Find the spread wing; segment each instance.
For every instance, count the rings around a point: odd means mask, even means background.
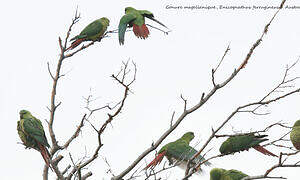
[[[120,45],[124,44],[124,38],[127,26],[134,20],[136,19],[136,16],[133,14],[127,14],[123,16],[120,20],[118,28],[119,41]]]

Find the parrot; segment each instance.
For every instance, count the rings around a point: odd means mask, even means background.
[[[290,134],[290,139],[292,143],[297,150],[300,150],[300,120],[297,120],[294,124],[292,130]]]
[[[67,51],[73,49],[79,45],[84,41],[95,41],[102,37],[107,29],[107,26],[108,28],[110,22],[108,18],[104,17],[101,18],[96,20],[91,23],[82,30],[80,34],[69,40],[72,41],[73,41],[70,47],[65,50]]]
[[[242,180],[243,178],[248,176],[248,175],[243,173],[243,172],[237,170],[231,169],[232,170],[227,170],[220,168],[213,168],[210,172],[210,180]]]
[[[25,110],[21,110],[19,113],[20,115],[20,119],[17,123],[17,130],[20,138],[26,148],[32,148],[40,152],[47,166],[51,168],[50,163],[50,158],[51,156],[48,150],[46,149],[50,147],[48,143],[41,121],[33,116],[29,111]]]
[[[150,11],[144,10],[137,10],[131,7],[126,7],[125,10],[125,14],[120,20],[118,28],[119,42],[120,46],[124,44],[124,38],[127,26],[129,27],[133,27],[133,31],[134,33],[138,38],[145,39],[148,37],[149,33],[149,31],[146,25],[145,24],[145,17],[149,18],[150,19],[167,28],[165,25],[158,21],[159,20],[154,19],[154,15]]]
[[[219,149],[220,153],[223,154],[232,153],[247,150],[250,148],[253,148],[258,151],[266,155],[270,155],[275,157],[279,157],[264,148],[258,144],[262,142],[269,140],[267,139],[262,139],[268,135],[254,135],[254,133],[249,133],[251,134],[232,136],[234,137],[230,137],[225,141],[223,142]]]
[[[177,140],[173,142],[171,142],[165,145],[159,150],[158,154],[144,169],[144,170],[149,168],[150,167],[154,167],[161,162],[164,156],[166,156],[168,160],[170,165],[173,164],[174,160],[177,161],[183,161],[179,163],[179,167],[185,169],[187,165],[188,160],[192,158],[198,151],[189,145],[190,141],[194,138],[194,133],[192,132],[186,132],[182,137]],[[200,162],[206,160],[200,154],[190,165],[194,165]],[[211,165],[211,164],[212,163],[208,162],[203,163],[208,166]],[[199,169],[199,173],[203,170]]]

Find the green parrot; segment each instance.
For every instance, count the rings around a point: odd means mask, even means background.
[[[290,139],[292,142],[292,143],[297,150],[300,150],[300,120],[297,120],[294,124],[294,125],[290,134]]]
[[[178,162],[179,161],[183,161],[179,163],[179,167],[185,169],[187,165],[188,160],[190,160],[198,151],[189,145],[191,140],[195,137],[193,132],[186,132],[182,137],[177,140],[173,142],[171,142],[165,145],[159,150],[158,155],[143,169],[147,169],[150,167],[154,167],[161,162],[164,156],[166,156],[168,160],[170,165],[174,163],[174,160]],[[200,162],[206,160],[200,154],[192,163],[191,165],[194,165]],[[211,165],[211,163],[210,162],[206,162],[203,164],[207,165]],[[203,170],[199,169],[199,173]]]
[[[267,136],[268,135],[259,135],[257,136],[253,134],[255,133],[249,133],[251,134],[243,135],[239,135],[230,137],[225,141],[222,144],[219,150],[221,154],[225,154],[243,151],[246,150],[250,149],[248,148],[253,148],[258,151],[266,155],[270,155],[273,156],[278,157],[278,156],[265,149],[265,148],[259,145],[259,143],[269,140],[267,139],[261,139],[263,138]]]
[[[109,25],[109,19],[105,17],[103,17],[101,18],[96,20],[91,23],[82,30],[80,34],[72,38],[70,41],[73,41],[70,47],[65,50],[73,49],[79,45],[84,41],[95,41],[102,37],[107,29],[107,28]]]
[[[243,178],[248,176],[248,175],[243,173],[243,172],[232,169],[231,170],[227,170],[220,168],[215,168],[210,171],[210,180],[242,180]]]
[[[120,20],[118,28],[119,41],[120,45],[123,45],[124,43],[124,38],[127,26],[128,27],[133,27],[133,31],[134,33],[138,38],[145,39],[148,37],[149,33],[149,31],[146,25],[145,24],[145,17],[149,18],[150,19],[167,28],[166,26],[154,18],[154,14],[146,10],[137,10],[131,7],[126,7],[125,10],[125,14]]]
[[[47,166],[51,168],[50,165],[50,156],[51,158],[49,151],[46,149],[50,147],[47,140],[41,121],[33,116],[29,111],[25,110],[21,110],[19,113],[20,115],[20,119],[17,123],[17,129],[19,136],[26,148],[32,148],[40,152]]]

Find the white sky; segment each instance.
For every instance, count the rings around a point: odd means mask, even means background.
[[[147,9],[154,13],[155,17],[170,28],[172,32],[167,36],[154,29],[150,29],[151,35],[147,40],[136,39],[131,31],[126,34],[124,46],[119,46],[116,33],[64,62],[63,71],[69,73],[58,82],[57,99],[63,103],[57,111],[54,128],[59,142],[64,142],[73,132],[85,112],[83,96],[88,96],[91,88],[94,97],[101,97],[93,104],[95,108],[110,102],[117,102],[121,97],[124,89],[110,78],[110,74],[118,72],[123,61],[130,59],[138,65],[137,79],[133,87],[134,94],[130,94],[121,115],[114,120],[113,127],[109,126],[103,136],[104,145],[99,154],[99,159],[90,165],[90,170],[95,174],[89,179],[110,179],[110,175],[106,174],[107,167],[101,157],[107,158],[114,173],[118,174],[126,168],[169,127],[171,114],[175,110],[177,115],[181,112],[183,105],[179,94],[183,94],[188,100],[188,106],[193,105],[200,97],[202,92],[208,92],[212,87],[210,70],[216,66],[230,42],[231,50],[216,75],[216,80],[220,82],[230,74],[241,62],[252,45],[262,33],[264,26],[274,14],[274,10],[166,10],[165,5],[279,5],[281,0],[265,1],[260,0],[246,1],[197,0],[129,1],[57,1],[30,1],[7,1],[0,7],[1,23],[1,69],[0,74],[2,85],[0,89],[0,110],[3,122],[0,133],[3,140],[1,151],[0,180],[23,179],[41,179],[44,161],[36,151],[24,149],[17,134],[16,125],[19,118],[18,112],[22,109],[30,110],[37,117],[42,120],[45,128],[49,114],[46,108],[50,103],[50,93],[53,86],[45,64],[49,61],[54,72],[59,55],[58,36],[64,37],[78,4],[82,18],[74,27],[71,36],[76,35],[90,22],[104,16],[108,17],[111,22],[109,30],[116,29],[125,7],[130,6],[140,9]],[[188,131],[195,132],[196,137],[192,144],[200,143],[196,148],[200,148],[211,133],[211,127],[217,127],[236,107],[261,98],[282,79],[286,64],[291,64],[300,56],[300,9],[294,10],[282,10],[271,26],[267,35],[260,46],[256,50],[246,67],[230,84],[215,94],[206,105],[186,118],[182,123],[162,144],[175,140]],[[253,116],[249,114],[240,114],[234,117],[220,133],[232,133],[231,126],[236,130],[249,131],[263,129],[266,125],[282,120],[291,126],[300,116],[300,95],[296,94],[261,110],[272,113],[266,116]],[[276,158],[264,156],[253,150],[211,161],[215,167],[240,170],[250,175],[260,175],[277,162]],[[97,142],[95,134],[87,123],[82,134],[68,149],[72,154],[74,159],[79,159],[86,149],[88,154],[92,153]],[[299,169],[276,169],[271,175],[284,176],[291,180],[299,179]],[[225,139],[216,139],[207,149],[215,147],[208,156],[217,154],[220,143]],[[175,168],[170,171],[170,179],[180,179],[185,172]],[[106,114],[97,113],[92,120],[98,126],[104,122]],[[270,132],[270,139],[278,137],[283,133],[280,128]],[[300,64],[293,69],[289,77],[300,76]],[[206,168],[206,175],[191,179],[209,179],[210,168]],[[67,153],[60,167],[62,169],[70,162]],[[298,0],[287,0],[286,5],[300,5]],[[267,148],[279,155],[280,149],[269,147]],[[146,159],[148,163],[154,156],[152,152]],[[149,20],[152,25],[159,26]],[[139,166],[145,164],[144,159]],[[295,86],[300,87],[299,81]]]

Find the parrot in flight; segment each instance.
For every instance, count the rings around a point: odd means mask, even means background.
[[[166,156],[168,160],[170,165],[174,163],[174,160],[178,162],[179,162],[179,167],[185,169],[187,165],[188,160],[190,160],[198,151],[189,145],[190,141],[194,138],[194,133],[192,132],[186,132],[182,137],[175,141],[167,144],[160,149],[157,156],[143,169],[147,169],[150,167],[154,167],[161,162],[164,156]],[[206,160],[200,154],[190,165],[194,165],[200,162]],[[212,163],[208,162],[203,163],[208,166]],[[203,171],[200,168],[199,172]]]
[[[127,26],[128,27],[133,27],[133,31],[134,33],[138,38],[145,39],[148,37],[149,33],[149,31],[146,25],[145,24],[145,17],[149,18],[150,19],[167,28],[166,26],[154,18],[154,14],[146,10],[137,10],[131,7],[126,7],[125,10],[125,14],[120,20],[118,28],[119,41],[120,45],[123,45],[124,43],[124,38]]]
[[[300,150],[300,120],[297,120],[294,124],[292,130],[290,134],[290,139],[292,143],[297,150]]]
[[[99,39],[103,36],[109,25],[109,19],[105,17],[103,17],[101,18],[96,20],[91,23],[82,30],[80,34],[69,40],[72,41],[73,41],[70,47],[65,50],[67,51],[73,49],[79,45],[84,41],[95,41]]]
[[[33,116],[29,111],[25,110],[21,110],[19,113],[20,115],[20,119],[17,123],[17,129],[19,136],[26,148],[32,148],[40,152],[44,160],[48,167],[52,169],[50,165],[50,159],[51,155],[47,149],[48,148],[50,147],[47,140],[41,121]]]
[[[210,180],[241,180],[245,177],[249,176],[248,175],[243,173],[243,172],[237,170],[231,169],[232,170],[227,170],[220,168],[215,168],[210,171]]]
[[[270,155],[272,156],[279,157],[264,148],[258,144],[262,142],[269,140],[267,139],[262,139],[268,135],[254,135],[254,133],[249,133],[251,134],[232,136],[234,137],[230,137],[225,141],[224,141],[219,149],[220,153],[223,154],[238,152],[242,151],[247,150],[250,148],[253,148],[258,151],[266,155]]]

